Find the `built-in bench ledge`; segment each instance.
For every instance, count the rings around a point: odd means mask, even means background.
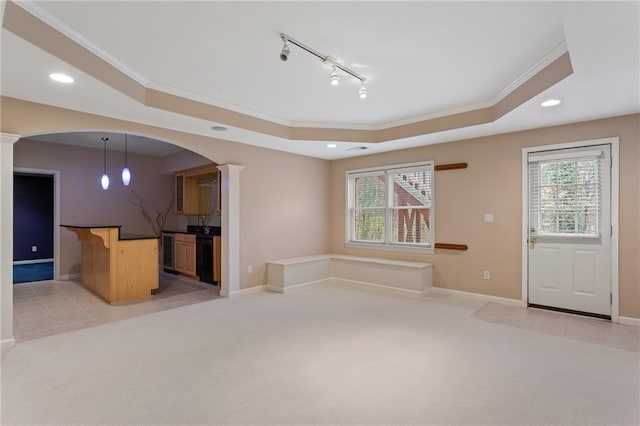
[[[268,266],[267,289],[281,293],[285,293],[311,285],[329,282],[336,282],[347,285],[373,287],[382,290],[419,297],[425,294],[432,285],[432,263],[401,261],[388,259],[331,254],[320,255],[287,259],[269,262]]]

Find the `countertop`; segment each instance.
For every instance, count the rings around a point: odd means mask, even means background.
[[[95,229],[118,228],[118,239],[122,241],[127,240],[136,240],[155,239],[159,238],[157,236],[140,234],[126,233],[121,232],[121,225],[108,225],[86,224],[72,225],[66,224],[62,224],[61,227],[71,228],[86,229]]]
[[[163,233],[176,234],[189,234],[198,236],[203,237],[208,237],[219,236],[221,235],[221,231],[220,227],[214,226],[205,227],[195,226],[188,226],[193,229],[181,230],[172,230],[168,229],[162,230]],[[209,233],[204,232],[204,228],[208,228]]]

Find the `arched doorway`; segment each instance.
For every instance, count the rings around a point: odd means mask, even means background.
[[[239,212],[235,209],[239,208],[239,173],[241,166],[231,164],[219,165],[222,179],[222,216],[227,218],[221,221],[222,235],[222,263],[221,296],[230,298],[239,288],[239,241]],[[2,223],[3,236],[12,236],[11,228],[13,220],[12,213],[13,206],[12,197],[13,190],[12,183],[14,152],[14,145],[18,140],[39,137],[48,133],[46,132],[24,134],[22,137],[18,135],[2,134],[1,152],[0,156],[2,176],[1,180],[3,193],[10,196],[3,196],[0,219]],[[3,238],[1,249],[2,261],[2,348],[13,346],[13,289],[10,269],[13,256],[12,243],[12,238]],[[191,153],[189,145],[171,140],[163,140],[156,135],[151,135],[140,132],[133,132],[125,128],[111,129],[107,132],[116,133],[125,133],[154,140],[158,143],[172,144]],[[96,132],[96,129],[74,129],[55,132],[55,134],[86,132]],[[210,154],[194,153],[215,162]]]

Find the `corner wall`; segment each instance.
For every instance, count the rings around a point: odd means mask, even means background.
[[[521,162],[522,148],[616,136],[620,137],[620,177],[619,260],[620,316],[640,318],[640,190],[640,130],[640,114],[626,116],[447,143],[349,159],[333,161],[331,165],[331,249],[335,253],[432,262],[434,266],[434,286],[519,300],[521,296]],[[468,162],[468,169],[435,172],[435,237],[437,242],[467,243],[470,249],[465,252],[439,250],[433,255],[425,255],[365,249],[348,249],[344,247],[345,223],[345,171],[355,169],[435,159],[435,164]],[[483,223],[483,213],[494,213],[495,223]],[[491,280],[483,280],[482,270],[491,270]]]

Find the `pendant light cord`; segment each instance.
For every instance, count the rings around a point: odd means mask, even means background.
[[[104,150],[104,157],[103,155],[104,161],[104,174],[106,174],[106,143],[108,139],[109,138],[103,137],[102,140],[103,140]]]
[[[127,157],[127,149],[128,141],[127,134],[125,134],[125,168],[129,167],[128,166]]]

